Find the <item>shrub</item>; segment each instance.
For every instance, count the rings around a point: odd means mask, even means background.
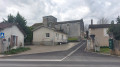
[[[100,50],[101,53],[108,53],[106,54],[110,53],[110,49],[107,47],[101,47]]]
[[[71,42],[78,42],[78,38],[68,38],[68,41]]]
[[[110,48],[107,46],[100,46],[100,48]]]
[[[5,51],[4,54],[16,54],[22,52],[29,50],[30,50],[30,48],[20,47],[20,48],[9,50],[11,51]]]

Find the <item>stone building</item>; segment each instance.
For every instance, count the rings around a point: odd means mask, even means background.
[[[57,18],[56,18],[52,16],[47,16],[43,17],[43,24],[42,24],[34,29],[33,32],[33,44],[37,44],[40,45],[38,44],[51,45],[55,45],[59,43],[67,43],[68,37],[78,38],[79,40],[83,38],[84,34],[83,36],[84,32],[84,24],[82,19],[80,20],[67,21],[61,22],[57,22]],[[49,37],[47,37],[47,34],[49,34]]]
[[[108,33],[107,35],[108,28],[112,25],[110,24],[93,24],[92,22],[90,26],[89,24],[89,35],[95,35],[95,40],[98,44],[100,46],[109,46],[109,41],[108,43],[109,37]]]
[[[67,37],[72,37],[81,38],[79,39],[83,38],[84,34],[83,36],[84,32],[84,24],[83,19],[79,20],[65,21],[61,22],[57,22],[57,18],[56,18],[52,16],[46,16],[44,17],[43,18],[43,24],[44,26],[57,29],[57,30],[65,33],[69,36]]]
[[[0,53],[6,51],[8,51],[10,49],[15,49],[19,47],[24,47],[24,36],[26,35],[22,28],[17,24],[11,23],[0,23],[0,34],[1,32],[4,33],[4,38],[1,38],[1,34],[0,37]]]
[[[41,26],[33,30],[33,44],[38,45],[42,44],[43,45],[56,45],[60,43],[67,43],[67,34],[64,33],[56,30],[56,29],[51,28],[43,26]]]

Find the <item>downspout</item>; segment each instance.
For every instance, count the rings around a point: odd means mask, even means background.
[[[53,41],[54,39],[53,45],[55,45],[55,38],[56,36],[54,36],[54,37]],[[54,30],[54,35],[55,35],[55,31]]]

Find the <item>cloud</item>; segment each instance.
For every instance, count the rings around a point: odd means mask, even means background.
[[[0,9],[0,21],[2,21],[2,18],[7,18],[7,15],[11,13],[11,14],[15,16],[17,13],[18,12],[23,16],[24,16],[28,23],[26,24],[30,26],[31,25],[35,23],[42,22],[42,17],[44,16],[51,15],[55,16],[58,20],[59,21],[76,20],[83,18],[86,24],[89,24],[91,19],[95,20],[94,21],[95,24],[99,18],[104,17],[106,17],[111,20],[115,20],[118,15],[120,15],[119,9],[120,9],[119,5],[120,6],[119,2],[120,2],[119,0],[11,0],[13,1],[9,0],[0,0],[0,6],[3,6]]]

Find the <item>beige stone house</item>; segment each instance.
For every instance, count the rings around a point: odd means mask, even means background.
[[[95,35],[95,41],[97,41],[98,45],[101,46],[109,46],[109,41],[108,43],[109,37],[108,33],[107,35],[108,28],[112,25],[110,24],[92,24],[90,25],[89,26],[89,35]]]
[[[56,17],[49,15],[51,16],[44,16],[43,18],[43,22],[41,23],[37,23],[36,25],[36,23],[33,25],[31,26],[34,28],[41,25],[46,26],[44,27],[55,28],[57,30],[61,31],[67,34],[69,38],[70,37],[74,38],[83,39],[84,37],[84,23],[83,19],[77,20],[66,21],[62,21],[58,22]]]
[[[8,47],[10,46],[12,48],[17,48],[21,46],[24,46],[24,37],[25,33],[24,32],[20,27],[19,25],[11,23],[0,23],[0,34],[1,32],[4,33],[4,38],[0,38],[0,52],[6,51],[11,48]]]
[[[48,45],[55,45],[59,43],[67,43],[67,39],[68,37],[65,33],[58,31],[54,28],[51,28],[43,26],[39,26],[39,27],[33,30],[33,44],[36,45],[41,45],[39,44]]]

